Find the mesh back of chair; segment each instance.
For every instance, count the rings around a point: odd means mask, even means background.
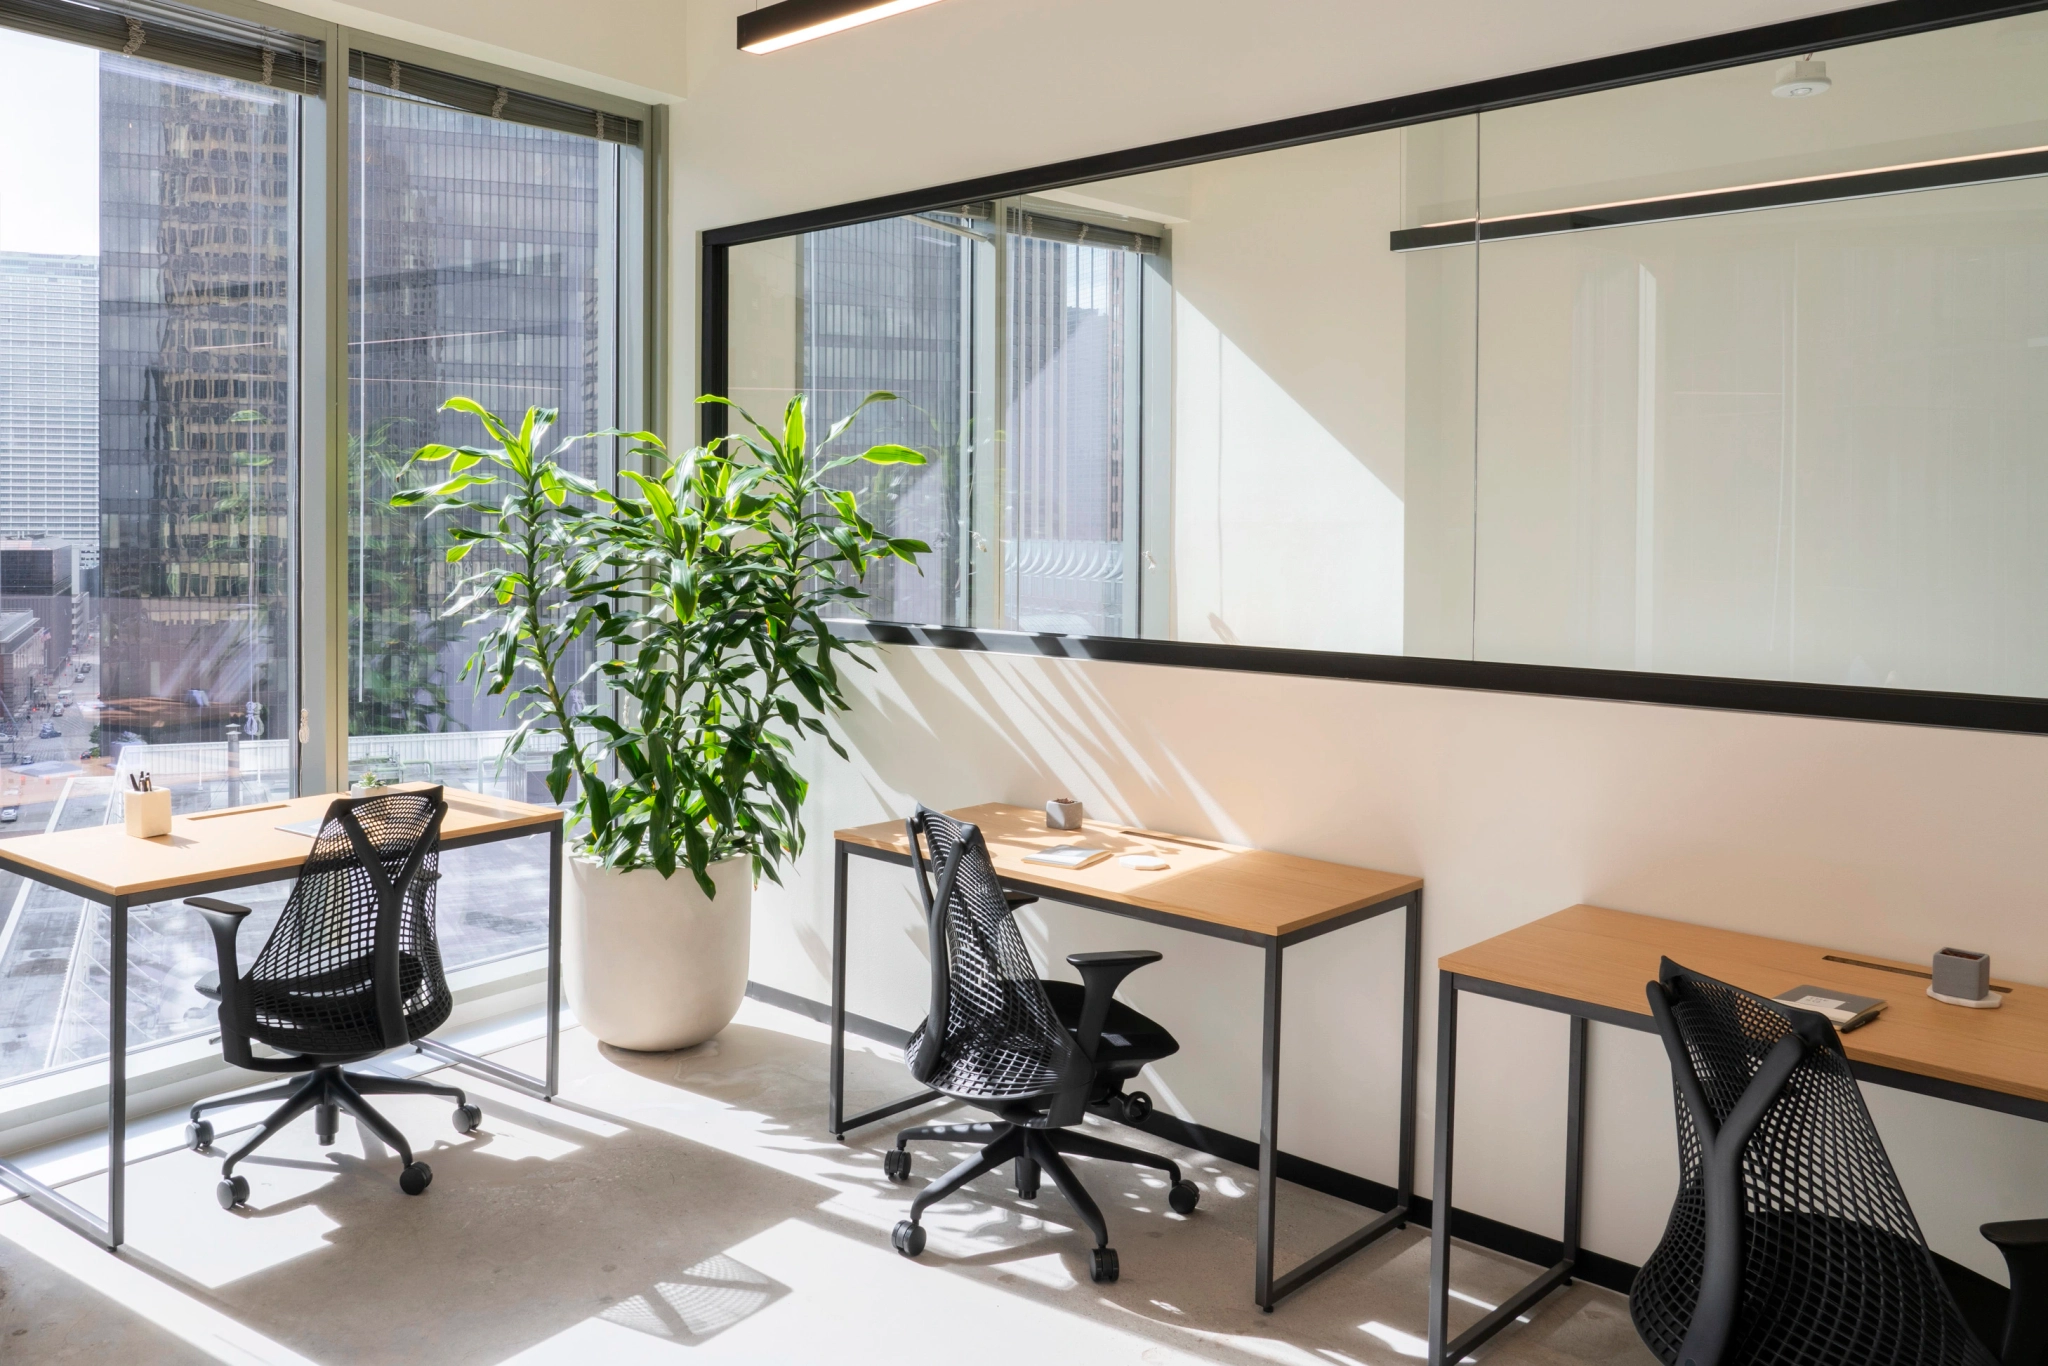
[[[939,1044],[937,1070],[926,1084],[947,1094],[983,1100],[1025,1099],[1055,1094],[1088,1075],[1088,1065],[1052,1007],[1006,900],[979,830],[937,812],[920,812],[933,865],[940,870],[940,888],[946,888],[950,866],[950,892],[941,911],[950,997]]]
[[[453,1005],[439,956],[434,921],[441,791],[435,788],[352,801],[338,799],[329,811],[272,934],[245,977],[255,1016],[250,1036],[290,1052],[332,1056],[376,1052],[388,1046],[374,981],[382,905],[374,878],[340,816],[345,809],[357,819],[388,883],[404,878],[401,912],[386,932],[395,934],[405,1037],[422,1037],[445,1022]]]
[[[1741,1150],[1741,1292],[1722,1365],[1764,1363],[1806,1366],[1997,1366],[1970,1334],[1940,1277],[1833,1031],[1816,1015],[1798,1032],[1785,1009],[1720,982],[1668,965],[1662,983],[1672,1026],[1717,1127],[1727,1122],[1778,1041],[1799,1032],[1804,1053]],[[1631,1314],[1645,1343],[1666,1363],[1677,1362],[1699,1300],[1707,1259],[1707,1139],[1696,1126],[1680,1080],[1677,1123],[1681,1184],[1664,1237],[1631,1291]]]

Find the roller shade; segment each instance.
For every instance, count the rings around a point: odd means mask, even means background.
[[[112,0],[91,4],[70,0],[0,0],[0,26],[301,94],[318,94],[322,86],[322,44],[317,40],[237,20],[149,0]]]
[[[421,100],[477,115],[634,146],[642,144],[642,127],[639,120],[420,66],[368,52],[356,51],[350,54],[351,79],[374,92]]]

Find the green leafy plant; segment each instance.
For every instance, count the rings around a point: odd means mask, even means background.
[[[802,848],[801,807],[809,785],[798,770],[796,742],[810,733],[844,754],[823,723],[826,713],[846,708],[837,664],[851,649],[825,625],[827,612],[850,610],[872,565],[888,557],[912,564],[930,548],[918,540],[887,536],[862,514],[854,493],[829,487],[823,477],[851,463],[922,464],[923,454],[892,443],[841,456],[826,451],[866,405],[894,397],[877,392],[814,443],[808,438],[805,399],[793,398],[773,431],[721,397],[698,400],[730,407],[747,429],[674,457],[654,433],[608,430],[569,440],[622,439],[633,461],[615,494],[576,475],[539,450],[556,414],[530,409],[516,430],[468,398],[443,405],[478,417],[498,447],[422,446],[414,460],[449,463],[447,480],[395,494],[392,504],[475,514],[449,529],[451,563],[488,548],[490,564],[464,576],[452,591],[448,612],[474,616],[487,628],[464,672],[512,703],[519,723],[507,747],[514,752],[541,732],[559,738],[547,781],[558,802],[576,785],[579,852],[615,869],[651,867],[667,877],[684,867],[711,896],[710,865],[740,854],[770,878]],[[620,703],[616,711],[584,702],[589,678],[600,676]],[[586,637],[601,648],[578,670],[572,645]]]

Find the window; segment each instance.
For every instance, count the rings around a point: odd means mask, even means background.
[[[479,631],[442,612],[451,583],[482,560],[447,565],[444,521],[387,507],[406,459],[423,443],[489,444],[476,419],[437,411],[447,397],[465,395],[513,421],[530,406],[558,409],[557,438],[632,423],[630,325],[641,277],[630,265],[641,179],[639,125],[614,118],[600,131],[590,111],[512,109],[534,121],[492,116],[510,105],[500,89],[360,52],[353,62],[351,88],[349,389],[351,512],[348,704],[350,773],[432,781],[543,803],[550,747],[540,739],[515,756],[504,753],[514,723],[462,673]],[[461,967],[545,945],[546,844],[520,842],[449,854],[438,916],[444,959]],[[609,479],[609,449],[590,442],[576,448],[586,477]]]
[[[883,619],[999,625],[1022,630],[1121,634],[1136,631],[1140,608],[1145,411],[1164,408],[1163,340],[1147,348],[1147,302],[1164,290],[1165,230],[1055,202],[1007,201],[861,224],[741,247],[733,252],[732,397],[759,417],[802,391],[812,406],[814,429],[838,421],[871,392],[889,392],[897,401],[869,407],[842,439],[850,448],[885,441],[912,446],[928,456],[925,466],[849,467],[841,476],[878,524],[934,547],[917,569],[896,562],[879,568],[867,583],[869,613]]]
[[[11,194],[37,211],[0,213],[0,750],[0,832],[9,835],[119,822],[119,792],[131,775],[149,771],[183,813],[288,794],[296,702],[294,593],[299,291],[298,228],[305,91],[318,85],[317,52],[278,37],[272,44],[272,83],[0,28],[0,116],[12,129],[4,172]],[[0,1082],[104,1056],[107,911],[69,895],[0,875]],[[206,1026],[192,981],[211,966],[209,944],[182,906],[139,908],[129,931],[139,981],[130,1019],[136,1041],[168,1038]]]
[[[1782,57],[1389,128],[1359,110],[1363,133],[1173,165],[1016,199],[810,233],[795,253],[740,226],[712,236],[729,257],[727,377],[765,376],[773,323],[755,263],[785,254],[794,318],[818,306],[845,320],[833,385],[886,387],[911,314],[946,353],[969,431],[948,450],[962,471],[902,516],[904,535],[958,529],[930,566],[952,589],[910,601],[877,593],[870,615],[902,622],[1861,688],[2048,699],[2048,541],[2039,534],[2048,479],[2039,370],[2048,347],[2048,13],[2037,12],[1842,45],[1816,54],[1831,82],[1791,81]],[[828,280],[801,270],[821,241],[864,241],[875,261],[950,250],[952,284],[882,301],[879,274]],[[1717,686],[1712,695],[1809,710],[1820,693]],[[1524,670],[1427,670],[1436,681],[1529,687]],[[786,386],[818,384],[821,369],[793,350]],[[1318,668],[1417,679],[1415,668],[1364,664]],[[1701,689],[1643,682],[1640,696],[1700,698]],[[1959,703],[1941,714],[1959,724],[1997,724]],[[1058,177],[1049,168],[1006,178],[1020,190]]]
[[[384,507],[397,466],[420,443],[470,435],[435,409],[459,392],[502,410],[560,406],[563,434],[646,418],[644,112],[598,109],[479,68],[470,76],[357,51],[346,111],[325,107],[330,43],[220,16],[110,3],[0,17],[0,833],[0,839],[121,821],[120,791],[146,771],[183,814],[336,788],[347,779],[323,757],[347,747],[352,766],[530,798],[529,763],[499,764],[506,727],[455,678],[466,650],[461,626],[443,619],[440,532]],[[107,1053],[107,911],[0,874],[0,1114],[23,1081],[85,1085]],[[529,841],[453,856],[440,914],[445,956],[458,968],[537,946],[547,914],[542,853]],[[130,909],[129,1047],[182,1042],[204,1053],[214,1009],[193,987],[215,964],[212,941],[191,911],[175,903]],[[331,612],[314,567],[341,557],[331,544],[325,394],[349,397],[346,697],[329,698]],[[290,888],[284,881],[234,894],[256,908],[241,943],[253,955]],[[348,280],[347,347],[328,346],[327,278]],[[348,157],[329,162],[328,119],[346,116]],[[346,202],[350,231],[328,233],[323,205]],[[605,474],[611,454],[591,446],[588,473]]]

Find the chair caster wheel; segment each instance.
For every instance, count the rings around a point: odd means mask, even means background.
[[[1089,1272],[1091,1281],[1098,1283],[1109,1283],[1118,1281],[1120,1273],[1118,1254],[1113,1248],[1102,1247],[1091,1250],[1089,1257]]]
[[[893,1149],[885,1153],[883,1166],[885,1174],[891,1181],[904,1182],[911,1178],[912,1156],[907,1150]]]
[[[906,1220],[898,1223],[892,1233],[892,1243],[896,1250],[905,1257],[914,1258],[920,1256],[926,1245],[926,1233],[921,1226]]]
[[[1197,1207],[1199,1200],[1199,1188],[1191,1181],[1184,1179],[1171,1186],[1169,1193],[1168,1202],[1173,1211],[1182,1215],[1191,1214]]]
[[[218,1202],[224,1210],[232,1210],[246,1203],[250,1193],[250,1185],[245,1177],[239,1175],[223,1179],[217,1184],[216,1193]]]
[[[1122,1114],[1124,1123],[1133,1126],[1140,1125],[1152,1114],[1153,1104],[1148,1094],[1140,1091],[1130,1093],[1123,1098]]]
[[[422,1162],[415,1161],[401,1172],[399,1183],[401,1190],[408,1195],[419,1195],[427,1189],[432,1179],[432,1172],[428,1165]]]
[[[196,1151],[202,1151],[210,1147],[215,1136],[213,1126],[209,1121],[199,1120],[187,1124],[185,1131],[185,1139],[187,1147]]]
[[[453,1116],[453,1127],[458,1134],[469,1134],[477,1129],[482,1119],[482,1112],[480,1107],[474,1104],[464,1104],[455,1108]]]

